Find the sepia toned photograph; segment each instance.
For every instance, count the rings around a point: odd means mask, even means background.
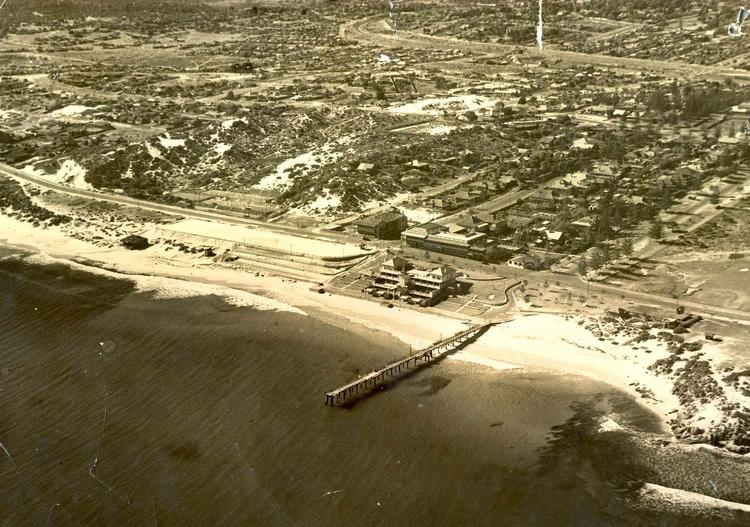
[[[750,7],[721,0],[0,0],[0,527],[134,526],[475,527],[750,527]]]

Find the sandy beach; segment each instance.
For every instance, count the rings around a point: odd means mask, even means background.
[[[139,284],[140,289],[158,291],[158,297],[201,295],[212,294],[229,298],[243,297],[249,302],[248,293],[256,295],[257,306],[263,304],[263,298],[271,298],[279,302],[275,308],[300,311],[310,307],[331,322],[359,326],[360,331],[383,331],[416,348],[423,347],[440,338],[460,331],[466,325],[459,320],[399,307],[389,308],[375,302],[325,293],[317,293],[317,284],[217,265],[209,260],[182,254],[166,253],[162,247],[155,246],[143,251],[132,251],[122,248],[106,249],[65,236],[54,228],[38,229],[27,223],[0,214],[0,243],[43,255],[51,262],[65,263],[95,272],[116,273],[128,276]],[[148,277],[161,277],[160,281]]]
[[[164,247],[157,245],[143,251],[132,251],[120,248],[106,249],[65,236],[54,228],[41,229],[5,216],[0,216],[0,243],[23,248],[38,253],[32,257],[48,263],[55,261],[114,276],[123,275],[135,281],[139,291],[151,291],[159,298],[213,295],[226,297],[231,303],[314,315],[328,323],[374,337],[388,335],[417,350],[441,338],[458,332],[471,322],[400,307],[389,308],[377,302],[319,292],[317,284],[221,266],[206,259],[174,252],[166,253]],[[670,351],[664,343],[652,339],[640,347],[630,346],[610,327],[606,338],[593,334],[589,318],[544,314],[531,315],[519,313],[515,319],[496,325],[474,343],[449,358],[481,365],[500,371],[511,368],[526,368],[564,374],[583,375],[609,384],[629,393],[661,417],[666,433],[670,428],[669,423],[681,408],[680,402],[673,392],[673,380],[648,368],[657,360],[669,357]],[[709,406],[690,415],[695,427],[708,428],[721,420],[721,412],[715,407]],[[745,404],[744,398],[731,394],[736,401]]]

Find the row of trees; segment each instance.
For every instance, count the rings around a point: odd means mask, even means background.
[[[585,275],[590,269],[594,270],[598,270],[622,257],[630,257],[634,251],[634,246],[632,238],[627,237],[621,239],[615,243],[608,241],[604,241],[597,244],[591,252],[589,258],[582,254],[576,269],[581,275]],[[653,220],[649,229],[649,235],[655,239],[661,239],[664,233],[664,225],[658,216]]]
[[[601,243],[591,251],[590,259],[583,255],[580,259],[577,268],[578,273],[584,275],[591,269],[597,270],[605,266],[623,256],[628,257],[634,252],[633,242],[631,238],[625,238],[616,243],[609,242]]]
[[[669,113],[675,116],[690,120],[700,119],[718,111],[740,103],[749,98],[746,94],[732,87],[722,87],[718,82],[704,88],[694,88],[688,85],[681,89],[674,82],[669,88],[657,87],[651,94],[647,102],[648,108],[657,113],[665,115]]]
[[[641,20],[646,19],[664,21],[686,15],[686,2],[682,0],[631,0],[627,2],[620,0],[591,0],[588,4],[584,4],[587,12],[610,19],[618,19]]]

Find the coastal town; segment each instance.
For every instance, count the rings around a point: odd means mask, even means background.
[[[33,250],[83,268],[133,277],[157,276],[250,291],[296,307],[310,306],[396,336],[417,350],[481,325],[483,333],[453,357],[480,364],[503,363],[584,375],[616,385],[661,417],[669,441],[749,459],[750,451],[750,78],[747,41],[725,34],[736,9],[722,2],[591,1],[549,2],[543,47],[533,45],[536,4],[514,0],[501,4],[405,2],[389,17],[382,2],[326,2],[182,1],[179,10],[149,6],[158,16],[109,2],[69,2],[55,8],[40,0],[4,4],[0,21],[0,242]]]

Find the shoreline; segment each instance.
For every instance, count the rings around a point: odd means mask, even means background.
[[[122,248],[106,249],[67,236],[50,228],[43,230],[0,214],[0,243],[40,258],[87,271],[132,280],[139,291],[157,291],[156,298],[161,294],[186,296],[215,295],[225,297],[231,303],[311,315],[321,321],[381,342],[385,338],[416,349],[425,347],[442,337],[462,331],[471,318],[462,320],[400,307],[387,308],[382,304],[352,297],[318,292],[317,284],[218,265],[198,258],[175,253],[167,254],[158,245],[141,252]],[[627,342],[615,342],[613,338],[604,339],[592,329],[591,317],[517,313],[515,317],[494,327],[466,349],[451,355],[449,359],[502,371],[510,369],[527,369],[551,373],[579,375],[603,382],[634,397],[635,401],[658,416],[665,434],[675,439],[675,414],[683,408],[673,392],[673,383],[667,376],[654,373],[649,366],[667,351],[654,346],[639,355],[626,348]]]
[[[273,300],[300,312],[314,311],[319,319],[346,329],[355,329],[366,336],[373,336],[373,331],[390,335],[400,341],[404,346],[425,347],[440,338],[441,332],[447,334],[457,333],[465,327],[464,321],[396,306],[389,308],[372,301],[327,293],[320,294],[316,283],[271,275],[246,269],[240,270],[177,254],[165,254],[155,246],[144,251],[133,251],[122,248],[106,249],[69,237],[50,228],[40,229],[0,214],[0,245],[49,259],[51,263],[60,263],[94,273],[109,274],[138,283],[161,280],[173,280],[186,297],[191,289],[194,297],[208,293],[230,298],[239,292]],[[157,284],[151,284],[143,290],[157,289]],[[214,286],[213,291],[203,286]]]

